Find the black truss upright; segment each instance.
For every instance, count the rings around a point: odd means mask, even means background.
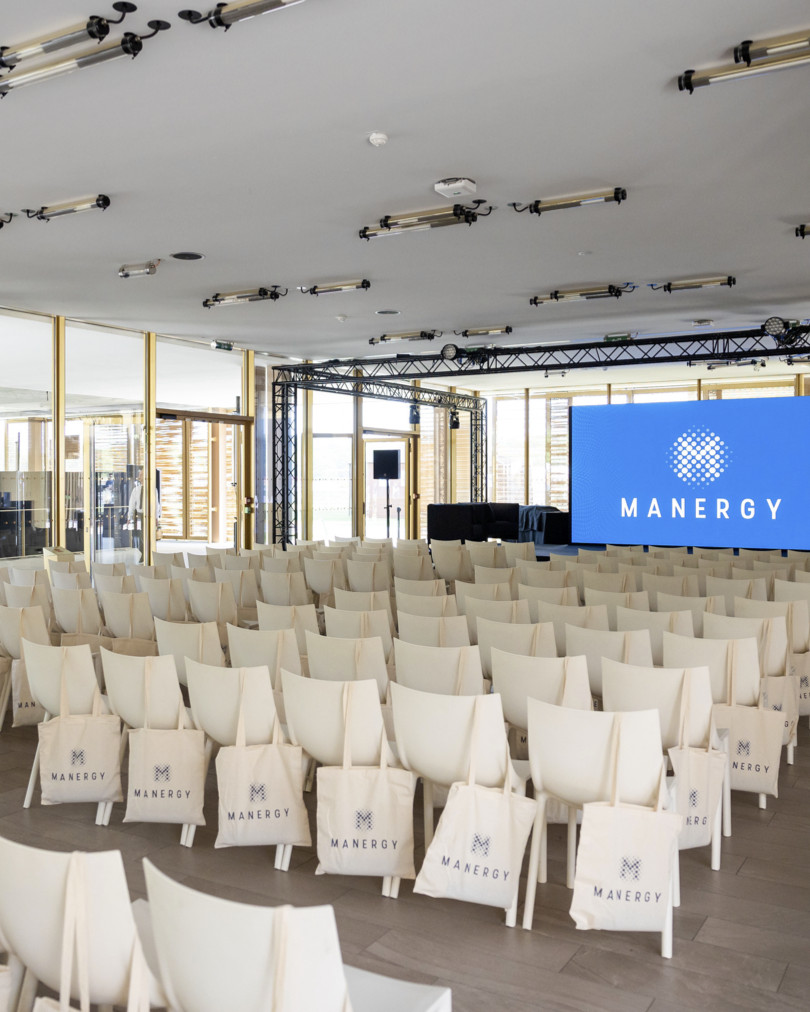
[[[274,543],[292,543],[295,539],[297,527],[297,447],[296,443],[297,421],[297,388],[295,384],[274,381],[272,388],[272,481],[273,485],[272,500],[273,519],[272,538]]]

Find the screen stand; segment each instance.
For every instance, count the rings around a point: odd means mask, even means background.
[[[386,477],[386,504],[385,508],[386,516],[386,538],[390,538],[391,503],[390,502],[390,479]]]

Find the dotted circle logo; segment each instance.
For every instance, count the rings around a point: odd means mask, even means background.
[[[707,486],[719,479],[731,464],[732,451],[720,436],[707,427],[696,427],[686,431],[679,436],[670,448],[668,454],[669,465],[677,477],[692,488]]]

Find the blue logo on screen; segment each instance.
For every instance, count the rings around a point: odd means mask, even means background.
[[[692,488],[706,487],[718,479],[728,467],[731,461],[731,452],[723,439],[713,431],[701,426],[688,429],[679,436],[669,450],[669,465],[678,478]]]

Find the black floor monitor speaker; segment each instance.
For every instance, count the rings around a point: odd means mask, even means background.
[[[400,463],[399,462],[399,450],[373,450],[373,475],[374,479],[384,479],[395,480],[399,478]]]

